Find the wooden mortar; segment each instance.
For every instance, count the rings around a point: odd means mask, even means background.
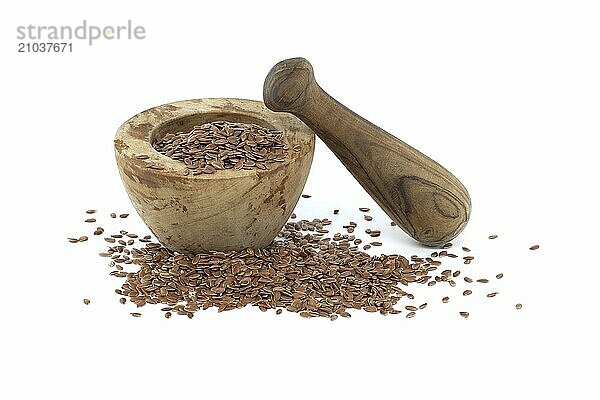
[[[300,196],[309,173],[314,151],[314,133],[292,114],[271,112],[262,102],[242,99],[214,98],[181,101],[155,107],[133,116],[118,129],[115,138],[115,154],[120,175],[126,190],[137,212],[158,240],[170,249],[181,252],[195,253],[213,250],[226,251],[265,247],[271,243],[290,216]],[[284,131],[283,141],[290,147],[285,162],[271,164],[269,170],[220,170],[212,174],[184,176],[185,164],[158,153],[152,146],[153,142],[169,132],[190,131],[193,126],[219,120],[257,124],[266,128]],[[147,165],[161,165],[164,169],[149,169]],[[295,145],[300,145],[300,151],[292,150]]]

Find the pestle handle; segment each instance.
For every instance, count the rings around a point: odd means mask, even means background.
[[[468,192],[458,179],[442,166],[392,135],[356,114],[327,94],[316,82],[311,64],[304,58],[294,58],[279,62],[271,70],[265,80],[263,91],[264,102],[270,110],[292,113],[308,125],[333,152],[389,217],[409,235],[423,244],[430,246],[438,246],[451,240],[463,230],[470,216],[471,204]]]

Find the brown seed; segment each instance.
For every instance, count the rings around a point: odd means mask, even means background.
[[[464,281],[468,283],[472,283],[473,281],[474,280],[469,277],[464,277]]]
[[[276,315],[278,315],[282,314],[282,309],[277,309],[276,311]]]
[[[122,218],[126,218],[130,215],[126,213],[122,214],[120,214],[119,217]]]
[[[363,212],[367,212],[370,211],[370,208],[366,207],[359,207],[359,211]]]
[[[419,309],[423,309],[427,307],[427,303],[422,303],[424,304],[419,305]]]
[[[469,312],[465,312],[463,311],[459,313],[461,317],[462,316],[464,318],[468,318],[469,316]]]
[[[445,296],[447,297],[443,297],[442,300],[443,303],[448,303],[449,301],[449,297]]]
[[[68,238],[67,240],[71,243],[75,243],[79,242],[79,239],[77,238]]]
[[[141,317],[142,314],[137,312],[133,312],[129,314],[132,316],[135,317]]]
[[[310,198],[313,196],[306,194],[302,194],[302,198]]]
[[[93,214],[97,212],[97,210],[91,209],[90,210],[86,210],[86,213],[89,214]]]
[[[91,223],[96,222],[96,219],[94,218],[89,218],[84,221],[87,223]]]
[[[538,245],[534,245],[529,248],[531,250],[536,250],[540,248],[540,246]]]
[[[465,252],[469,252],[472,250],[466,247],[462,247],[462,250]]]
[[[382,246],[382,243],[380,242],[371,242],[369,243],[373,246]]]
[[[417,314],[413,311],[409,312],[406,316],[406,318],[410,318],[409,319],[414,317]]]
[[[172,314],[171,312],[167,311],[167,313],[166,311],[164,315],[167,319],[171,318]]]
[[[488,279],[482,278],[483,279],[478,279],[477,282],[482,283],[488,283],[489,281]]]
[[[364,218],[367,221],[372,221],[373,219],[373,217],[369,215],[364,215],[363,219]]]
[[[368,312],[376,312],[378,310],[376,306],[367,306],[363,308],[365,309],[364,310]]]
[[[335,215],[339,214],[339,210],[338,209],[334,209],[336,210],[333,210],[333,214]]]
[[[468,296],[472,294],[472,291],[470,290],[466,290],[464,291],[463,292],[463,296]]]
[[[495,235],[491,235],[487,238],[492,240],[497,238],[499,236],[497,235],[493,234]]]
[[[82,236],[78,238],[78,242],[84,242],[88,240],[88,237],[86,236]]]
[[[84,300],[83,298],[83,302],[85,305],[89,305],[90,304],[90,300],[86,298]]]
[[[126,304],[126,298],[123,297],[119,299],[119,302],[122,304]]]
[[[500,273],[496,275],[496,279],[502,279],[503,277],[503,273]]]
[[[515,306],[516,309],[519,310],[523,308],[521,307],[523,307],[521,303],[517,303]]]
[[[452,243],[448,242],[449,243],[445,243],[442,247],[443,249],[447,249],[452,247],[453,245]]]
[[[492,293],[488,293],[486,296],[489,298],[495,297],[498,293],[499,292],[490,292]]]
[[[409,305],[410,306],[405,306],[405,309],[409,311],[417,311],[418,309],[417,307]]]
[[[115,213],[111,213],[110,216],[112,218],[116,218],[117,217]]]

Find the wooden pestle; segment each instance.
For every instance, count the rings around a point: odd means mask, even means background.
[[[311,64],[304,58],[294,58],[279,62],[271,70],[265,80],[263,91],[264,102],[270,110],[290,113],[298,117],[316,133],[392,220],[414,239],[427,246],[439,246],[453,239],[464,229],[470,216],[471,202],[467,190],[455,176],[436,162],[382,129],[361,117],[328,95],[316,82]]]

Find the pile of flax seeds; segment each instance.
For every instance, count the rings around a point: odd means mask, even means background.
[[[486,298],[495,298],[500,293],[487,287],[503,277],[504,273],[498,273],[492,278],[469,276],[457,268],[444,268],[442,263],[469,265],[474,259],[467,247],[460,248],[461,256],[452,251],[452,244],[448,243],[426,257],[413,256],[409,258],[396,254],[369,255],[366,251],[383,243],[375,240],[365,243],[354,234],[360,225],[352,220],[343,226],[344,232],[330,233],[331,219],[299,220],[294,213],[273,243],[266,248],[227,252],[214,251],[193,255],[178,253],[167,248],[148,235],[142,236],[123,230],[108,235],[101,226],[94,227],[93,236],[102,237],[108,247],[98,254],[109,261],[110,275],[122,279],[120,287],[115,290],[121,304],[134,303],[139,309],[149,304],[157,305],[167,319],[176,314],[193,318],[196,312],[215,307],[219,312],[254,306],[263,311],[274,310],[277,316],[284,311],[297,313],[306,318],[323,317],[335,320],[339,317],[350,317],[352,309],[385,315],[400,314],[412,319],[428,304],[417,302],[409,290],[412,285],[446,285],[450,288],[456,287],[459,280],[463,280],[467,285],[480,286]],[[85,223],[96,224],[97,210],[88,210]],[[365,229],[364,233],[373,239],[381,237],[381,230]],[[359,211],[365,221],[372,221],[368,208],[362,206]],[[88,242],[87,236],[68,238],[71,243]],[[456,296],[473,296],[473,290],[467,289],[461,292],[458,288]],[[396,305],[404,297],[410,304],[400,308]],[[439,302],[446,303],[451,302],[451,296],[443,296]],[[467,310],[457,313],[464,318],[470,317]],[[142,312],[131,312],[132,317],[142,317]],[[333,219],[339,214],[339,210],[333,210]],[[128,214],[120,214],[118,218],[127,218]],[[90,299],[83,299],[86,305],[90,305]],[[110,218],[117,218],[117,213],[111,213]],[[537,250],[540,246],[534,245],[529,249]],[[516,310],[522,308],[521,303],[515,305]],[[491,235],[488,239],[495,239],[498,235]]]

